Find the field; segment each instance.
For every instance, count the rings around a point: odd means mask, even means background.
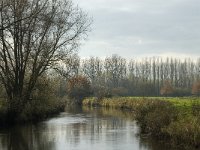
[[[159,100],[169,102],[175,106],[178,109],[185,111],[190,111],[192,110],[192,106],[196,105],[200,105],[200,97],[115,97],[113,98],[105,98],[101,100],[97,100],[96,98],[87,98],[84,100],[83,101],[83,105],[97,105],[113,107],[124,107],[131,108],[133,104],[134,108],[135,107],[134,103],[138,103],[138,105],[144,101],[145,100],[150,101]]]

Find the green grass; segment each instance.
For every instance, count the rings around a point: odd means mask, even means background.
[[[136,103],[131,101],[136,101],[137,103],[141,103],[138,101],[145,100],[158,100],[167,101],[171,103],[176,107],[179,109],[185,110],[187,111],[192,109],[193,104],[200,104],[200,97],[117,97],[115,98],[106,98],[98,102],[99,101],[94,98],[88,98],[83,101],[83,103],[84,105],[88,103],[90,103],[94,105],[98,103],[99,104],[103,106],[105,106],[109,105],[111,107],[119,107],[125,104],[125,103],[129,103],[131,105],[127,105],[127,107],[132,107],[130,106],[134,103]]]
[[[195,105],[199,105],[200,107],[200,98],[198,97],[158,97],[154,99],[157,99],[170,102],[171,103],[178,109],[180,113],[187,115],[191,115],[189,114],[193,113],[193,106]]]

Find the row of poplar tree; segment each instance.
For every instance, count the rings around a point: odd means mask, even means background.
[[[84,76],[90,81],[92,88],[94,94],[110,95],[117,96],[176,96],[183,96],[198,95],[200,92],[200,59],[186,59],[170,58],[152,57],[141,59],[129,59],[129,60],[117,55],[113,55],[104,59],[96,57],[91,57],[87,59],[81,59],[76,55],[74,55],[67,59],[66,60],[66,65],[64,65],[58,69],[59,73],[68,78],[75,76]]]

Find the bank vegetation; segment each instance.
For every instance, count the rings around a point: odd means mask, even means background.
[[[92,106],[90,107],[98,106],[110,108],[117,108],[124,109],[132,111],[132,114],[137,121],[141,128],[141,133],[151,135],[157,138],[167,140],[176,146],[187,147],[191,146],[198,149],[200,146],[200,99],[198,98],[161,98],[157,97],[157,98],[152,97],[147,98],[137,97],[123,97],[119,98],[106,98],[99,100],[95,98],[87,98],[83,100],[83,105]]]

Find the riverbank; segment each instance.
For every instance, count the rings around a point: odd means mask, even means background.
[[[64,111],[66,105],[66,101],[67,100],[54,97],[52,98],[47,98],[35,99],[33,100],[24,107],[15,117],[14,119],[13,116],[10,116],[8,108],[8,104],[7,104],[5,99],[0,99],[0,127],[11,126],[16,124],[33,123],[40,121],[55,115],[60,113],[60,112]]]
[[[191,97],[185,98],[155,98],[151,97],[147,98],[133,97],[122,97],[120,98],[113,98],[98,100],[94,98],[88,98],[83,100],[83,105],[95,106],[99,106],[111,108],[130,109],[133,113],[134,117],[140,125],[142,133],[147,133],[151,135],[160,139],[168,139],[172,144],[184,147],[192,146],[198,149],[200,146],[200,99]]]

